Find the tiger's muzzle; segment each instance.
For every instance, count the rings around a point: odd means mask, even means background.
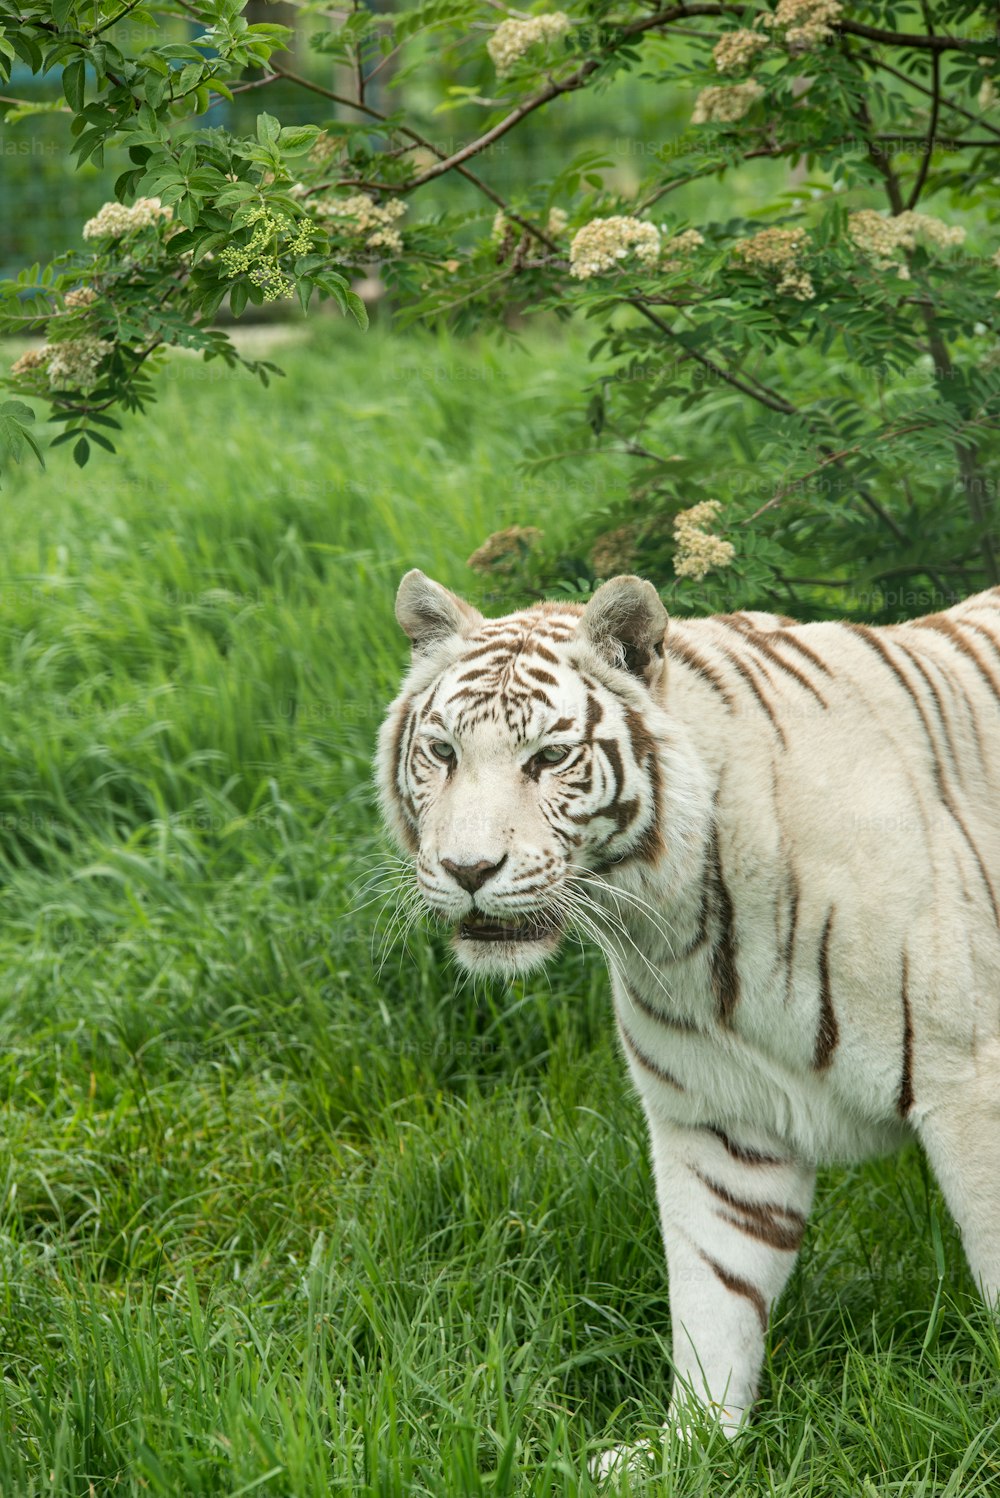
[[[561,929],[557,922],[537,915],[500,917],[477,912],[473,912],[461,919],[458,925],[458,936],[464,940],[492,942],[519,942],[543,940],[558,933]]]
[[[469,971],[514,976],[538,967],[557,951],[564,933],[564,924],[558,912],[543,909],[511,911],[500,914],[473,909],[453,922],[453,949],[459,962]]]

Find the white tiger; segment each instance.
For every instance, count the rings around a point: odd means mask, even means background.
[[[683,1426],[687,1401],[697,1401],[735,1434],[754,1401],[770,1311],[790,1273],[809,1213],[817,1163],[879,1155],[918,1135],[961,1230],[971,1269],[989,1303],[1000,1291],[1000,588],[911,623],[876,628],[839,622],[804,624],[758,612],[670,622],[652,584],[630,576],[600,586],[586,606],[544,604],[492,621],[415,569],[402,578],[395,612],[413,647],[412,666],[380,732],[377,773],[382,805],[430,910],[453,928],[456,957],[471,971],[524,972],[555,952],[569,924],[592,935],[608,959],[621,1046],[646,1113],[669,1278],[675,1384],[668,1420]]]

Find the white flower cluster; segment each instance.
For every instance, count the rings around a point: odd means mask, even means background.
[[[54,388],[70,387],[85,390],[96,383],[95,371],[102,358],[114,348],[113,342],[90,335],[77,339],[64,341],[25,352],[11,367],[12,375],[17,376],[46,369],[50,386]]]
[[[95,373],[98,363],[115,347],[111,341],[89,335],[77,339],[64,341],[52,346],[48,363],[48,376],[50,385],[54,387],[67,386],[86,390],[96,382]]]
[[[102,358],[115,347],[112,342],[89,335],[78,339],[68,340],[26,352],[10,367],[14,377],[46,369],[50,386],[57,389],[70,387],[84,390],[96,383],[95,372]]]
[[[677,576],[700,580],[711,570],[731,565],[736,552],[733,545],[707,529],[716,519],[722,508],[720,501],[709,499],[679,513],[674,520],[675,555],[672,563]]]
[[[162,206],[159,198],[139,198],[131,207],[115,202],[105,203],[96,215],[85,223],[83,233],[84,239],[116,238],[156,224],[161,218],[168,222],[172,219],[172,208]]]
[[[717,71],[721,73],[740,71],[751,64],[758,53],[769,45],[770,39],[759,31],[741,28],[725,32],[713,49],[713,57]]]
[[[771,29],[781,29],[784,33],[783,41],[791,54],[795,55],[813,50],[833,35],[833,26],[840,18],[843,8],[839,0],[780,0],[774,13],[760,18],[761,25]]]
[[[618,215],[592,221],[575,233],[570,248],[570,274],[579,279],[587,279],[599,274],[619,267],[619,263],[631,253],[647,268],[652,268],[659,259],[661,244],[660,234],[656,226],[633,217]]]
[[[915,248],[918,236],[937,248],[949,248],[963,243],[966,236],[965,227],[949,225],[927,214],[909,210],[892,217],[867,209],[851,213],[848,218],[848,233],[859,250],[871,260],[876,269],[896,269],[899,279],[909,280],[909,267],[901,259],[903,253]]]
[[[691,118],[693,124],[716,123],[731,123],[742,119],[758,100],[764,96],[765,89],[751,78],[742,83],[728,86],[709,86],[699,92]]]
[[[661,268],[666,272],[675,272],[685,268],[686,262],[696,249],[704,244],[704,237],[697,229],[690,228],[670,237],[662,242],[662,255]]]
[[[92,305],[96,300],[96,292],[91,288],[85,286],[65,293],[64,300],[64,308],[68,311],[77,310]]]
[[[394,223],[406,213],[406,205],[396,198],[381,205],[365,194],[359,193],[344,199],[327,198],[317,201],[315,210],[318,217],[334,218],[350,220],[349,229],[365,237],[366,248],[400,253],[404,247],[401,235]]]
[[[35,372],[46,365],[50,351],[47,345],[39,349],[30,349],[24,352],[11,366],[11,374],[15,377]]]
[[[543,532],[535,526],[522,527],[516,524],[501,531],[491,534],[473,553],[467,560],[466,566],[483,573],[511,574],[543,537]]]
[[[560,10],[551,14],[536,16],[525,19],[508,19],[502,22],[493,33],[487,43],[487,50],[499,76],[503,76],[510,72],[514,65],[532,46],[541,41],[553,41],[566,34],[570,27],[569,17]]]
[[[799,300],[812,300],[816,295],[810,275],[800,266],[799,259],[808,242],[805,229],[796,227],[791,229],[772,228],[766,229],[751,237],[737,241],[732,250],[743,259],[747,265],[761,270],[778,272],[777,291],[781,294],[788,294]]]

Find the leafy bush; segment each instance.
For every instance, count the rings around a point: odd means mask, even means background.
[[[0,330],[42,332],[47,342],[15,363],[0,430],[15,458],[30,441],[28,396],[43,397],[81,465],[93,444],[112,447],[116,408],[140,409],[150,401],[149,366],[172,343],[236,363],[241,356],[212,321],[225,301],[232,313],[295,295],[304,309],[317,292],[365,320],[350,278],[376,269],[407,317],[509,328],[530,312],[595,319],[597,373],[585,405],[529,463],[569,474],[619,453],[633,465],[627,496],[601,507],[568,545],[526,543],[502,563],[510,587],[588,586],[611,571],[634,568],[670,582],[668,600],[687,611],[764,604],[804,616],[831,612],[888,618],[927,611],[1000,579],[994,530],[1000,371],[994,156],[1000,138],[994,78],[1000,50],[990,7],[972,2],[844,6],[837,0],[778,0],[775,8],[707,0],[650,10],[622,0],[582,0],[568,10],[502,17],[486,0],[424,0],[387,13],[358,5],[340,24],[301,4],[315,53],[354,81],[345,93],[285,66],[286,28],[248,23],[241,0],[178,0],[196,34],[181,42],[142,29],[178,6],[0,0],[0,55],[60,81],[81,164],[125,146],[131,165],[116,179],[116,199],[85,227],[86,244],[5,284]],[[628,162],[584,150],[562,159],[557,130],[561,103],[575,94],[598,120],[627,74],[664,123],[647,139],[620,134]],[[265,111],[250,138],[207,123],[218,100],[288,82],[315,96],[330,117],[288,127]],[[490,156],[511,134],[550,142],[549,169],[502,196],[490,183]],[[426,121],[442,110],[476,122],[465,138],[436,143]],[[677,133],[673,117],[686,104],[690,122]],[[18,102],[18,117],[53,103]],[[768,164],[786,173],[777,193]],[[386,108],[387,79],[400,104]]]

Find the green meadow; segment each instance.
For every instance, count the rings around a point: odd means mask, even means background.
[[[44,472],[14,468],[0,493],[0,921],[2,1129],[0,1178],[0,1490],[4,1497],[286,1498],[591,1494],[586,1462],[603,1444],[656,1437],[669,1393],[667,1287],[641,1115],[615,1044],[603,965],[595,951],[573,947],[550,970],[509,987],[461,981],[438,934],[420,924],[402,933],[393,902],[401,872],[380,832],[370,777],[374,735],[407,658],[391,607],[399,575],[416,564],[453,587],[483,590],[464,560],[491,530],[517,522],[566,536],[596,496],[587,483],[526,481],[517,466],[555,408],[582,385],[584,342],[533,335],[522,348],[361,335],[336,323],[273,355],[289,373],[269,388],[177,354],[158,377],[162,404],[82,472],[57,448]],[[799,1264],[773,1323],[759,1416],[741,1441],[666,1445],[656,1475],[622,1479],[618,1492],[788,1498],[987,1498],[1000,1492],[1000,1339],[975,1297],[956,1234],[918,1152],[824,1174]]]

